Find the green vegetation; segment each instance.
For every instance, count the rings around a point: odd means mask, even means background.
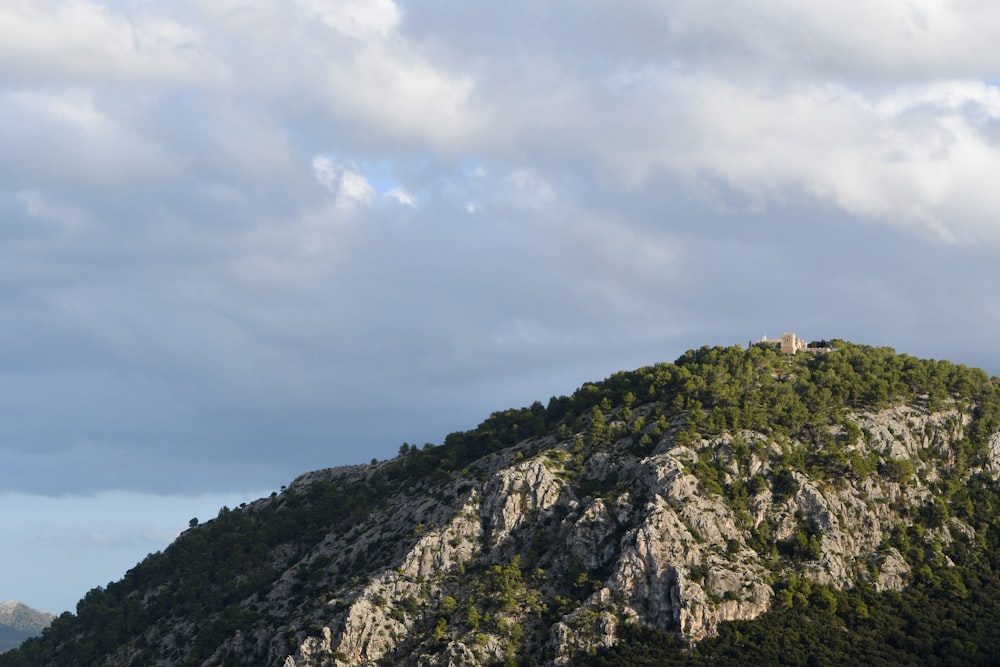
[[[789,356],[768,347],[705,347],[685,353],[676,361],[615,374],[602,382],[585,384],[571,396],[552,397],[546,407],[537,401],[529,407],[496,412],[475,429],[448,435],[441,446],[426,445],[422,448],[403,443],[401,456],[388,464],[386,477],[394,483],[441,482],[488,454],[501,451],[520,442],[552,435],[581,434],[588,449],[606,447],[622,436],[634,441],[636,453],[643,453],[668,429],[670,416],[685,415],[685,425],[672,435],[677,444],[693,444],[700,439],[747,429],[769,435],[775,443],[802,442],[808,447],[785,452],[785,464],[813,476],[832,478],[843,475],[865,478],[875,471],[875,462],[847,453],[847,446],[863,434],[846,416],[851,409],[879,409],[902,403],[924,405],[930,412],[951,406],[960,411],[972,410],[974,420],[960,448],[954,479],[962,478],[968,468],[981,462],[985,439],[1000,428],[1000,384],[979,370],[945,361],[923,360],[895,353],[891,348],[877,348],[836,340],[832,352]],[[700,461],[699,476],[713,491],[721,492],[721,482],[707,467],[708,461]],[[904,478],[906,462],[893,462],[887,473]],[[773,491],[779,495],[795,492],[784,476]],[[639,407],[646,407],[652,417],[634,417]],[[608,420],[624,420],[623,429],[614,430]]]
[[[987,546],[967,562],[956,567],[935,567],[935,574],[948,580],[935,585],[916,585],[900,593],[876,593],[870,586],[862,585],[847,591],[793,579],[776,586],[776,607],[755,620],[721,624],[718,636],[701,642],[692,650],[671,632],[628,625],[618,631],[618,645],[595,656],[581,657],[574,663],[586,667],[740,666],[750,661],[757,665],[844,665],[861,664],[875,666],[924,665],[996,665],[1000,651],[1000,573],[1000,527],[992,524],[988,531]]]
[[[891,540],[913,568],[917,584],[902,594],[877,594],[865,585],[847,592],[792,579],[776,585],[776,608],[758,621],[724,624],[719,637],[701,643],[693,653],[671,633],[639,628],[623,628],[621,645],[587,665],[743,664],[749,654],[762,664],[985,664],[1000,653],[1000,642],[992,631],[1000,621],[1000,580],[989,557],[1000,549],[956,541],[950,556],[960,567],[946,567],[941,551],[927,545],[922,532],[957,516],[994,536],[993,518],[1000,502],[986,479],[968,479],[970,469],[983,463],[987,437],[1000,429],[1000,385],[981,371],[945,361],[921,360],[887,349],[826,340],[833,352],[787,356],[768,348],[706,348],[690,351],[676,361],[613,375],[601,383],[586,384],[570,397],[551,398],[548,405],[495,413],[476,430],[449,435],[442,447],[410,450],[403,465],[441,473],[473,464],[479,456],[552,433],[577,440],[571,450],[579,468],[586,452],[606,448],[623,437],[632,442],[631,452],[645,455],[668,430],[673,416],[685,415],[684,425],[672,433],[675,444],[693,444],[724,433],[736,434],[725,451],[699,447],[692,469],[707,492],[721,494],[739,514],[753,497],[769,488],[777,502],[798,492],[797,474],[834,481],[847,475],[859,480],[878,473],[905,485],[914,475],[913,462],[861,454],[851,446],[866,435],[847,417],[851,410],[887,408],[897,404],[923,405],[929,412],[949,408],[973,414],[972,423],[955,445],[954,459],[940,468],[950,473],[934,486],[938,494],[909,528],[895,531]],[[787,540],[775,541],[766,522],[750,531],[750,545],[766,557],[782,556],[792,561],[814,561],[820,554],[818,527],[798,515],[796,532]],[[767,477],[748,474],[752,455],[771,460],[774,472]],[[745,429],[766,435],[781,454],[738,436]],[[560,594],[552,613],[566,613],[580,603]],[[576,480],[582,495],[599,494],[595,480]],[[471,619],[479,626],[479,610],[469,604]],[[617,419],[625,423],[621,430],[611,426]],[[731,477],[733,467],[742,474]]]
[[[769,492],[777,504],[796,496],[806,478],[835,485],[879,475],[904,487],[919,479],[934,493],[922,507],[899,509],[907,521],[892,528],[885,544],[898,550],[912,568],[914,586],[900,594],[877,594],[864,584],[847,593],[793,578],[775,581],[775,608],[758,621],[723,625],[719,636],[688,651],[668,632],[623,627],[619,647],[574,665],[732,664],[750,654],[765,664],[985,664],[1000,654],[1000,587],[1000,498],[993,482],[975,473],[986,460],[988,438],[1000,429],[1000,381],[979,371],[945,361],[921,360],[889,350],[833,340],[832,351],[788,356],[766,347],[703,348],[687,352],[676,361],[620,373],[543,404],[494,413],[475,429],[450,434],[440,446],[403,444],[396,459],[374,464],[350,481],[316,481],[239,509],[223,508],[213,521],[197,521],[164,552],[150,555],[120,581],[88,592],[73,614],[64,614],[39,638],[0,658],[0,667],[47,665],[103,665],[109,654],[129,644],[134,665],[169,661],[182,665],[266,663],[268,645],[256,656],[229,656],[219,647],[237,632],[285,626],[296,608],[328,603],[335,591],[358,590],[373,573],[396,568],[411,545],[436,527],[431,517],[414,515],[404,535],[388,535],[339,555],[306,558],[329,535],[345,536],[384,509],[388,498],[431,496],[453,506],[502,461],[517,464],[546,449],[546,463],[580,501],[599,498],[611,503],[630,489],[615,471],[599,476],[589,464],[596,452],[639,458],[678,444],[692,447],[685,464],[706,493],[723,498],[745,530],[745,542],[768,564],[814,565],[822,553],[820,528],[800,514],[788,539],[775,539],[776,525],[749,520],[753,500]],[[502,555],[465,564],[446,594],[426,609],[413,598],[393,618],[417,619],[399,650],[443,645],[457,636],[478,647],[493,637],[505,642],[507,661],[534,659],[524,649],[536,629],[574,611],[600,585],[605,572],[545,572],[544,554],[558,541],[563,510]],[[871,437],[849,418],[852,411],[885,408],[902,404],[971,415],[967,427],[955,418],[956,437],[947,448],[924,447],[915,459],[891,458],[856,446]],[[974,538],[957,531],[948,545],[934,534],[956,517],[975,528]],[[264,602],[283,576],[292,579],[283,611]],[[166,648],[156,641],[163,626],[179,633],[179,644]],[[289,653],[302,629],[289,628],[283,637]],[[920,479],[931,461],[939,474],[931,481]],[[695,565],[691,578],[703,582],[708,573]],[[730,539],[726,553],[738,553],[742,541]],[[578,614],[586,625],[592,608]]]
[[[98,665],[113,649],[139,638],[151,625],[169,618],[193,622],[189,648],[183,664],[198,665],[212,655],[220,644],[234,632],[271,619],[263,618],[251,600],[270,591],[281,572],[273,551],[282,544],[289,548],[289,557],[301,556],[311,549],[332,529],[346,531],[369,515],[382,491],[378,485],[361,483],[343,485],[318,481],[301,492],[288,492],[261,502],[258,507],[233,510],[223,507],[216,518],[184,533],[164,552],[149,555],[120,581],[90,590],[78,604],[76,615],[64,613],[40,637],[27,641],[20,650],[0,655],[0,666],[36,667],[40,665]],[[135,664],[146,664],[162,658],[151,647],[142,652]],[[321,567],[302,573],[303,587],[310,577],[321,577]]]

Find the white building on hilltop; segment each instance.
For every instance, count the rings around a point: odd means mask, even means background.
[[[767,345],[777,347],[782,353],[789,354],[795,354],[800,351],[805,351],[809,349],[807,343],[801,339],[794,333],[782,333],[781,338],[771,338],[763,337],[755,343],[758,345]]]

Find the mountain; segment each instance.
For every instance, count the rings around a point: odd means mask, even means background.
[[[961,365],[897,354],[892,350],[832,340],[832,348],[784,354],[768,345],[691,350],[675,361],[617,374],[541,405],[494,413],[474,430],[450,434],[439,446],[404,444],[395,459],[306,473],[277,494],[237,508],[222,508],[215,519],[191,527],[163,552],[151,555],[115,583],[94,589],[36,639],[0,657],[0,667],[47,665],[411,665],[574,664],[743,664],[751,657],[761,664],[996,664],[1000,652],[1000,380]]]
[[[48,613],[35,610],[17,601],[0,602],[0,653],[19,646],[27,638],[39,635],[53,621],[54,615]]]

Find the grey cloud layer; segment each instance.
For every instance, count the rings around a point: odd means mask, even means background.
[[[993,297],[971,286],[998,277],[987,251],[1000,241],[997,193],[999,90],[981,75],[1000,62],[1000,16],[992,5],[882,2],[807,8],[800,3],[673,2],[460,4],[380,0],[138,3],[28,0],[0,9],[0,402],[0,451],[11,464],[0,475],[3,487],[43,492],[100,488],[199,489],[276,484],[307,468],[392,454],[402,439],[421,442],[473,424],[489,410],[542,398],[615,370],[674,356],[691,344],[740,342],[767,327],[796,326],[946,357],[934,341],[960,326],[985,343],[997,330]]]

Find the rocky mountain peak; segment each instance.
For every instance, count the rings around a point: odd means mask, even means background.
[[[33,609],[18,601],[13,600],[0,603],[0,651],[8,650],[21,644],[25,639],[41,634],[44,629],[49,626],[55,615]]]

